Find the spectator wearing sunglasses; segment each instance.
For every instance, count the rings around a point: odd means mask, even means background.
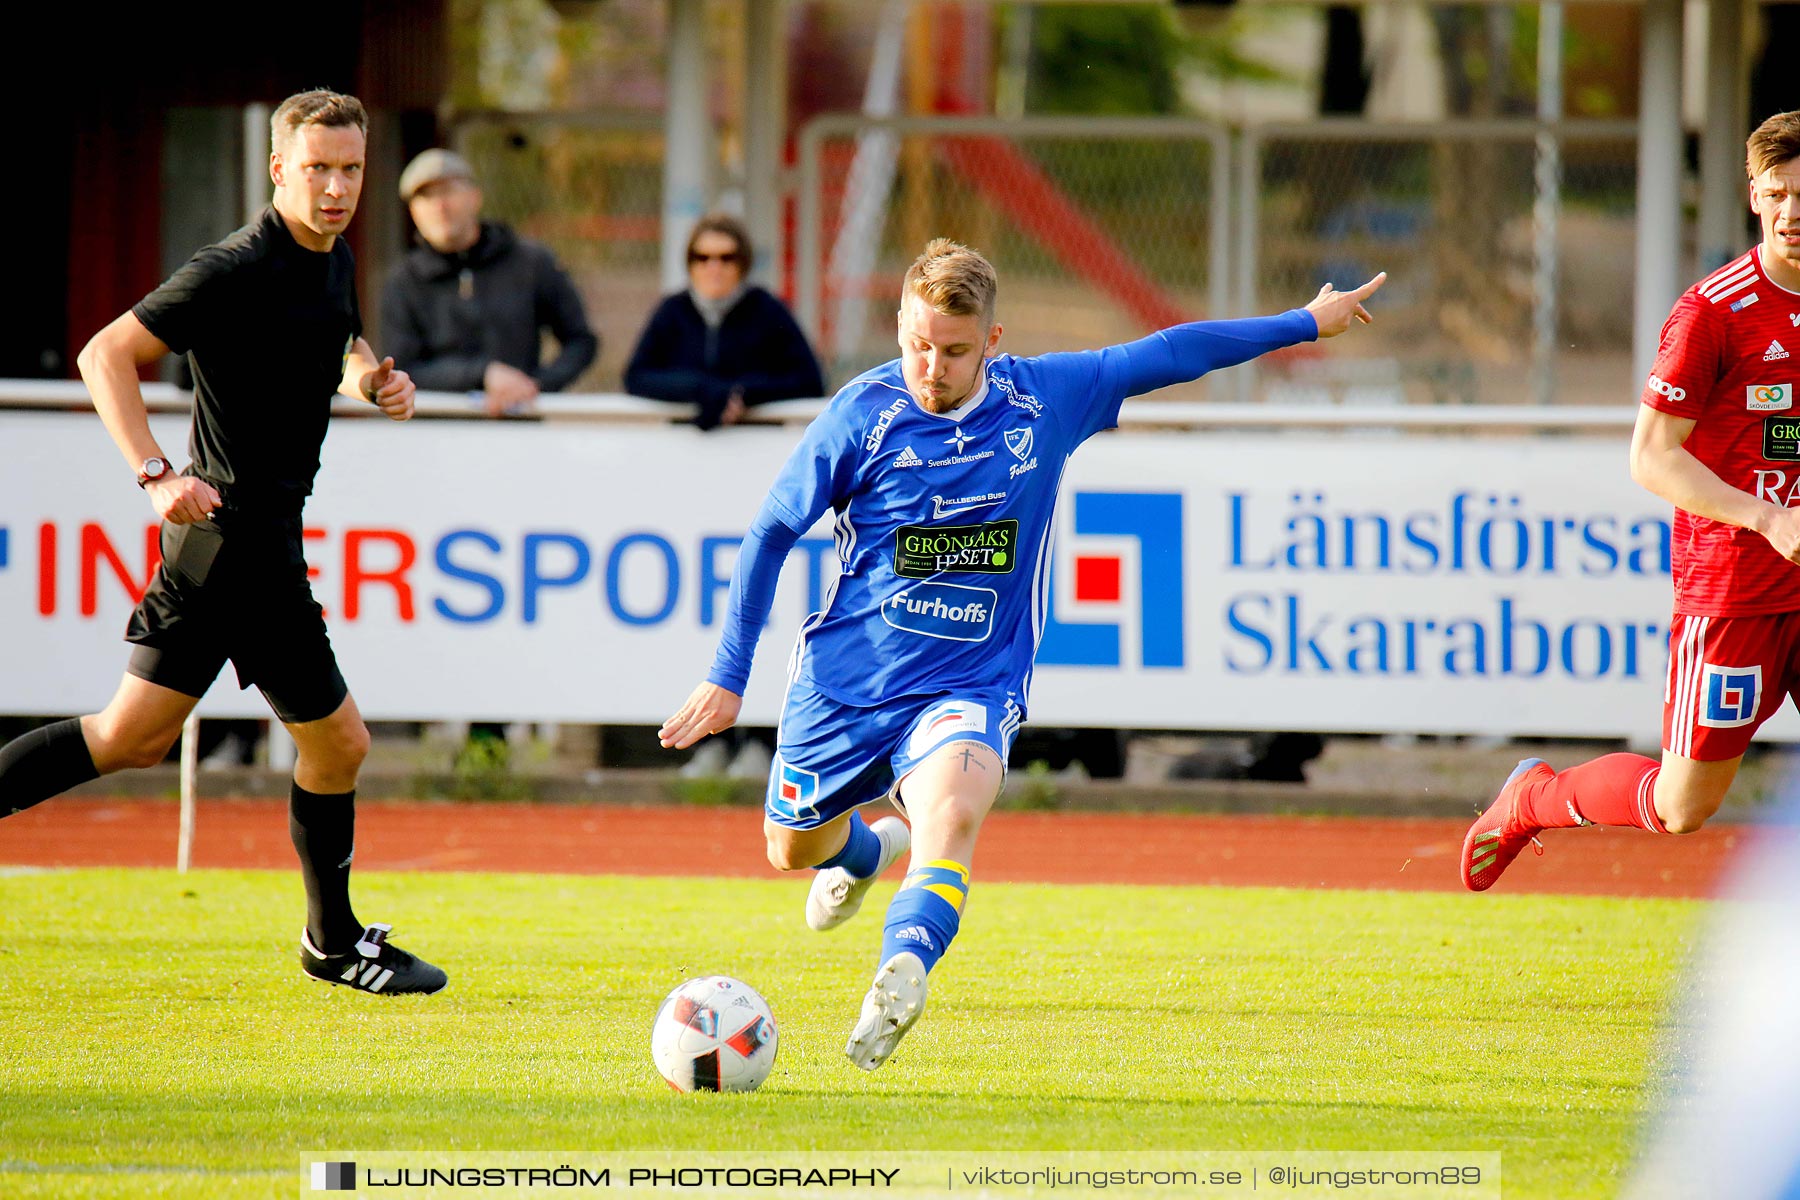
[[[726,214],[704,216],[691,232],[687,249],[689,287],[664,298],[645,325],[625,373],[626,390],[638,396],[697,405],[695,424],[704,430],[737,423],[751,406],[771,400],[822,396],[825,388],[818,362],[801,329],[781,301],[764,289],[746,282],[752,263],[751,241],[741,223]]]

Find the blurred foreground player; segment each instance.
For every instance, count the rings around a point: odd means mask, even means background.
[[[127,629],[134,648],[117,694],[102,712],[37,730],[0,748],[0,816],[10,815],[102,774],[161,763],[194,706],[229,658],[243,687],[255,684],[293,736],[297,749],[289,827],[301,864],[309,908],[299,953],[303,970],[314,979],[375,993],[435,992],[446,986],[445,972],[387,943],[388,925],[359,923],[349,901],[356,779],[370,736],[339,672],[303,557],[301,511],[313,484],[334,392],[366,400],[396,421],[412,416],[415,388],[408,376],[376,356],[362,337],[351,251],[340,239],[354,213],[363,183],[367,115],[357,98],[317,90],[289,97],[273,114],[270,165],[275,200],[253,223],[200,252],[152,293],[93,337],[78,361],[101,418],[161,518],[161,565]],[[136,372],[171,351],[187,353],[196,384],[190,466],[178,474],[152,436]]]
[[[1025,718],[1032,664],[1045,619],[1054,510],[1065,461],[1085,439],[1116,424],[1122,400],[1287,346],[1344,332],[1384,276],[1344,294],[1326,285],[1308,307],[1272,317],[1186,324],[1104,350],[1024,358],[997,354],[996,272],[977,251],[939,238],[911,265],[903,282],[898,323],[900,357],[851,381],[808,428],[752,523],[737,560],[721,642],[710,674],[661,730],[662,745],[681,749],[733,725],[788,550],[828,510],[834,511],[839,568],[821,612],[807,618],[793,658],[764,809],[767,856],[777,869],[817,868],[805,910],[812,929],[831,929],[855,914],[873,880],[910,848],[909,872],[887,911],[876,973],[845,1051],[867,1071],[881,1066],[923,1010],[927,975],[958,932],[978,829],[1001,790],[1011,742]],[[866,826],[856,808],[885,797],[904,807],[912,826],[892,816]]]
[[[1788,777],[1782,807],[1746,834],[1747,848],[1735,860],[1721,896],[1729,903],[1711,905],[1698,947],[1687,970],[1681,1014],[1669,1027],[1658,1059],[1668,1061],[1660,1109],[1642,1131],[1637,1167],[1622,1200],[1800,1200],[1800,1138],[1794,1137],[1795,1113],[1800,1110],[1800,985],[1800,902],[1791,886],[1791,865],[1800,854],[1800,780]]]
[[[1762,242],[1689,289],[1676,304],[1663,328],[1658,356],[1642,396],[1630,452],[1632,478],[1676,507],[1672,543],[1674,601],[1660,762],[1634,754],[1611,754],[1557,773],[1537,758],[1523,760],[1467,835],[1461,857],[1462,882],[1472,891],[1487,890],[1543,829],[1594,825],[1633,826],[1660,834],[1696,831],[1719,809],[1756,729],[1800,686],[1800,460],[1800,439],[1794,435],[1800,344],[1800,110],[1770,116],[1747,142],[1750,205],[1761,221]]]

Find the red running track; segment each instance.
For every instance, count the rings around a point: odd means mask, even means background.
[[[1461,890],[1456,868],[1466,822],[1434,819],[1001,812],[988,818],[975,870],[986,881],[1233,885],[1446,891]],[[364,802],[358,808],[357,866],[366,869],[775,877],[762,855],[760,810],[723,808]],[[1752,827],[1721,825],[1680,837],[1617,829],[1558,830],[1545,835],[1546,855],[1522,854],[1495,891],[1689,897],[1709,895]],[[0,865],[172,867],[177,848],[177,808],[169,801],[61,798],[0,822]],[[287,833],[285,800],[201,801],[193,857],[195,867],[291,869],[296,864]]]

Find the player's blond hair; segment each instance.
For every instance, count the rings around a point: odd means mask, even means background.
[[[993,326],[997,292],[997,275],[991,263],[978,251],[947,238],[938,238],[931,241],[908,269],[903,280],[902,301],[909,294],[916,295],[937,313],[956,316],[976,315],[987,326]]]
[[[279,105],[271,116],[271,145],[278,150],[304,125],[315,125],[329,127],[355,127],[367,137],[368,116],[364,105],[356,97],[325,89],[316,89],[289,96]]]
[[[1800,157],[1800,109],[1775,114],[1764,121],[1750,136],[1747,142],[1747,168],[1749,177],[1753,179],[1764,172]]]

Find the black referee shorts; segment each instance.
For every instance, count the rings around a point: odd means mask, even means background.
[[[127,668],[132,675],[193,697],[203,696],[228,660],[235,666],[240,688],[258,686],[281,721],[294,724],[319,720],[335,712],[349,693],[329,641],[320,605],[314,600],[307,576],[300,516],[254,514],[223,507],[209,520],[187,525],[163,524],[161,532],[162,563],[130,620],[125,640],[136,645]]]

